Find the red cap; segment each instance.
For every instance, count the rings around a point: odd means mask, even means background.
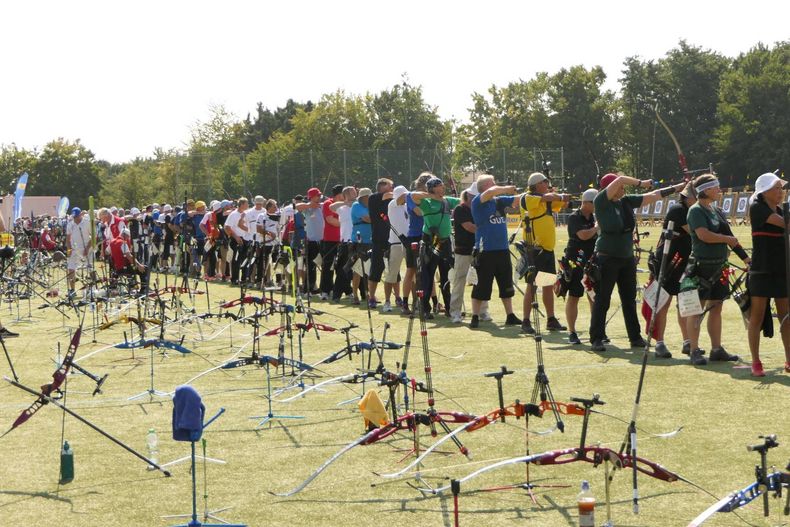
[[[321,192],[318,188],[312,187],[314,188],[310,188],[307,192],[307,196],[309,200],[317,196],[321,196]]]
[[[604,189],[610,184],[619,176],[613,173],[609,173],[605,175],[600,179],[600,189]]]

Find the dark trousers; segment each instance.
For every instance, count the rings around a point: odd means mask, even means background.
[[[238,244],[234,239],[230,239],[230,247],[234,252],[231,268],[231,280],[234,284],[238,282],[242,264],[245,262],[247,256],[248,246],[247,242],[243,240],[241,244]],[[246,270],[242,276],[242,280],[246,280]]]
[[[317,267],[314,261],[317,255],[321,254],[321,241],[308,241],[306,247],[306,264],[307,276],[306,278],[308,286],[310,292],[316,290],[317,276]]]
[[[351,273],[344,270],[347,261],[348,261],[351,244],[346,242],[341,242],[336,250],[336,257],[334,263],[334,268],[335,274],[334,283],[332,289],[332,299],[337,300],[341,298],[343,294],[349,294],[352,292],[351,283]]]
[[[590,338],[591,342],[603,339],[606,333],[606,318],[614,287],[617,284],[623,314],[629,339],[633,341],[641,338],[641,331],[636,308],[636,290],[637,286],[636,273],[636,264],[633,257],[623,258],[599,255],[598,262],[600,269],[600,279],[595,286],[595,297],[592,310],[590,330]]]
[[[422,241],[425,245],[424,251],[426,256],[421,263],[420,276],[420,282],[423,293],[423,310],[426,314],[431,311],[430,303],[435,273],[438,267],[440,280],[439,288],[441,292],[445,310],[449,310],[450,302],[450,295],[449,272],[453,265],[450,240],[446,239],[439,242],[438,246],[432,248],[432,241]]]
[[[339,242],[327,241],[321,241],[321,250],[322,260],[320,286],[320,293],[328,295],[332,293],[335,280],[335,257],[339,246]]]

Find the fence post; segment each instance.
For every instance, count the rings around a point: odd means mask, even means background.
[[[348,186],[347,179],[347,175],[346,154],[346,149],[343,149],[343,168],[344,186]]]
[[[313,154],[313,150],[311,149],[309,153],[310,153],[310,187],[314,187],[314,169]]]

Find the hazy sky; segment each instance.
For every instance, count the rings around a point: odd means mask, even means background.
[[[426,101],[438,107],[442,117],[466,118],[471,93],[572,65],[603,66],[614,89],[624,58],[635,55],[656,60],[683,40],[733,57],[761,42],[769,44],[789,38],[790,2],[617,1],[478,2],[456,1],[345,2],[136,1],[11,1],[3,3],[0,31],[4,73],[0,82],[0,143],[39,148],[54,138],[79,139],[101,159],[117,162],[150,155],[156,146],[183,148],[191,125],[207,116],[211,104],[221,104],[241,118],[255,109],[257,101],[274,110],[289,98],[316,101],[321,95],[341,88],[351,93],[377,92],[399,82],[405,72],[412,83],[423,86]]]

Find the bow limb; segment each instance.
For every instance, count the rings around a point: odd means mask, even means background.
[[[545,453],[541,454],[537,454],[521,456],[504,460],[481,468],[464,477],[457,480],[458,482],[462,484],[483,474],[509,465],[521,463],[529,463],[533,462]],[[451,488],[451,485],[447,485],[433,489],[429,488],[417,488],[423,495],[427,495],[443,493]]]
[[[715,514],[720,511],[722,507],[727,505],[736,495],[736,493],[732,493],[721,499],[712,505],[691,521],[688,525],[688,527],[697,527],[701,525],[709,519]]]
[[[658,112],[658,105],[655,105],[654,111],[657,119],[671,139],[676,149],[678,157],[678,161],[682,171],[685,180],[689,180],[691,176],[690,172],[688,168],[685,156],[677,139],[667,124],[663,119]]]
[[[304,481],[292,490],[284,493],[278,493],[270,492],[270,494],[280,497],[288,497],[300,492],[306,487],[325,470],[347,452],[357,446],[371,444],[387,437],[399,429],[402,420],[413,415],[407,414],[397,421],[371,431],[345,446],[326,461]]]
[[[471,428],[478,420],[473,420],[466,423],[447,434],[428,448],[418,457],[405,467],[396,473],[375,474],[383,478],[396,478],[406,473],[413,467],[418,465],[431,453],[444,443],[460,434],[462,432]]]
[[[355,378],[357,374],[349,374],[340,376],[329,379],[308,387],[296,394],[285,399],[273,399],[273,401],[280,403],[287,403],[304,396],[305,395],[310,392],[321,388],[328,385],[344,382]]]

